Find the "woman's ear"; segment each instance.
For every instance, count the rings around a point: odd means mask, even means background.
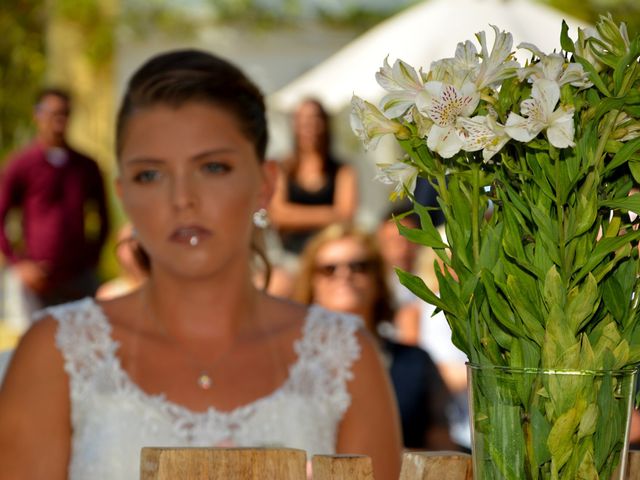
[[[275,188],[278,176],[279,166],[278,162],[273,160],[265,160],[261,165],[263,181],[258,200],[261,208],[268,208],[269,205],[275,191]]]

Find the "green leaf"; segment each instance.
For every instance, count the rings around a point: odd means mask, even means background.
[[[579,426],[578,431],[578,438],[582,438],[586,436],[592,435],[595,431],[597,423],[598,417],[598,406],[594,403],[590,403],[585,411],[582,415]]]
[[[530,413],[531,421],[531,435],[533,439],[533,443],[532,444],[535,463],[538,467],[549,461],[551,458],[551,453],[547,445],[547,439],[551,430],[551,426],[544,416],[536,406],[533,406]]]
[[[595,462],[593,456],[593,446],[589,447],[591,448],[587,448],[581,460],[577,473],[576,480],[591,480],[599,478],[599,475],[595,465]]]
[[[406,287],[417,296],[428,303],[444,311],[451,311],[451,308],[446,304],[434,293],[429,289],[421,278],[405,271],[397,267],[395,270],[401,284]],[[455,311],[452,313],[460,313]]]
[[[490,417],[492,422],[490,434],[492,438],[490,455],[493,461],[498,467],[502,477],[494,477],[497,478],[503,478],[507,480],[516,480],[521,478],[521,474],[524,470],[524,458],[522,454],[525,450],[524,436],[521,425],[521,416],[519,406],[499,405],[493,404],[490,408]]]
[[[582,65],[585,71],[589,74],[589,78],[593,83],[596,88],[605,96],[610,97],[611,94],[604,82],[597,72],[594,67],[589,61],[578,55],[574,55],[575,60]]]
[[[624,95],[626,92],[621,91],[621,89],[625,76],[635,73],[632,70],[637,67],[637,59],[640,54],[638,51],[638,38],[635,38],[630,46],[626,55],[620,58],[614,70],[613,78],[617,95]]]
[[[625,210],[637,213],[640,213],[640,192],[623,198],[607,200],[600,202],[600,205],[606,207]]]
[[[590,257],[588,258],[586,263],[574,277],[574,283],[583,279],[588,273],[593,271],[606,257],[620,248],[639,238],[640,238],[640,231],[632,231],[616,237],[606,237],[599,240]]]
[[[481,273],[481,280],[485,290],[491,308],[492,316],[509,332],[518,336],[525,336],[521,326],[517,324],[517,320],[510,307],[498,290],[489,271],[483,270]]]
[[[427,247],[436,248],[445,248],[448,246],[443,242],[439,233],[432,223],[429,225],[424,223],[421,216],[421,222],[423,222],[420,228],[411,228],[404,225],[399,220],[395,220],[399,231],[401,235],[410,241]],[[430,218],[429,215],[426,216]]]
[[[566,311],[566,317],[572,331],[574,335],[581,330],[598,308],[599,304],[599,296],[598,285],[594,276],[590,273],[588,273],[581,287],[575,287],[569,292]]]
[[[581,193],[578,194],[578,208],[570,212],[578,218],[572,218],[572,223],[576,222],[569,233],[568,241],[588,231],[593,225],[597,216],[597,197],[596,192],[592,192],[592,194],[588,196]]]
[[[640,150],[640,137],[629,141],[625,143],[623,147],[619,149],[619,150],[610,161],[606,164],[604,172],[607,173],[620,166],[628,162],[633,155]]]
[[[566,292],[564,284],[554,264],[548,271],[545,278],[543,294],[543,298],[547,306],[548,310],[551,310],[555,305],[562,309],[564,306]]]
[[[575,50],[574,44],[568,34],[569,28],[567,24],[563,19],[562,23],[560,41],[562,49],[568,52],[573,53]]]
[[[559,416],[557,420],[552,426],[547,442],[549,451],[557,469],[559,469],[569,460],[574,444],[572,438],[580,421],[575,407]]]
[[[615,277],[616,276],[611,276],[603,282],[602,289],[602,294],[604,303],[607,309],[615,320],[620,324],[623,324],[627,308],[626,307],[630,299],[629,297],[625,297],[625,291]]]
[[[634,179],[637,183],[640,183],[640,160],[638,160],[630,159],[628,165]]]
[[[527,333],[527,337],[534,341],[536,345],[542,345],[545,333],[544,328],[544,313],[531,294],[536,289],[535,282],[527,282],[527,277],[524,276],[508,275],[506,284],[500,287],[505,293],[509,303],[512,307],[517,315],[522,321]],[[538,366],[539,358],[539,352],[538,357],[535,362],[526,362],[525,366],[532,367]]]

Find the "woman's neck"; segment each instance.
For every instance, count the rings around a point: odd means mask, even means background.
[[[203,336],[210,338],[216,337],[222,342],[231,340],[237,336],[251,329],[259,309],[258,305],[264,295],[254,287],[248,276],[238,275],[228,275],[223,279],[215,279],[205,280],[201,279],[185,280],[155,272],[140,292],[144,308],[151,310],[150,315],[160,322],[172,332],[186,338],[195,338]]]

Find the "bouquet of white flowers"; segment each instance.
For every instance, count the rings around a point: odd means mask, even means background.
[[[595,30],[580,30],[575,43],[563,22],[559,51],[547,54],[528,42],[518,45],[532,53],[524,67],[514,60],[511,35],[494,27],[495,40],[491,48],[484,32],[478,33],[479,51],[471,40],[458,44],[454,57],[433,62],[426,73],[397,59],[391,66],[386,59],[375,77],[387,93],[379,108],[355,96],[352,100],[352,127],[369,149],[382,135],[393,134],[407,155],[393,163],[378,165],[381,181],[397,184],[392,196],[412,195],[417,176],[425,177],[435,187],[445,219],[446,240],[434,229],[427,208],[413,202],[423,224],[417,230],[398,225],[403,236],[435,250],[444,268],[438,269],[439,295],[429,290],[419,277],[398,270],[401,281],[418,296],[446,313],[455,345],[465,352],[474,367],[495,369],[493,378],[472,384],[474,449],[482,451],[483,459],[475,458],[474,468],[484,471],[487,478],[611,478],[623,452],[633,378],[602,374],[617,370],[628,372],[640,361],[640,290],[638,254],[640,195],[633,191],[640,178],[640,37],[630,41],[624,24],[616,25],[610,17],[602,17]],[[549,379],[535,372],[595,371],[592,377],[575,376],[569,384]],[[508,410],[492,415],[496,402],[508,403]],[[507,369],[519,370],[526,375],[501,377]]]

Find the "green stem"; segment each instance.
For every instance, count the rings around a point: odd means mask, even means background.
[[[557,158],[555,162],[555,177],[556,183],[555,189],[556,197],[556,207],[559,241],[559,255],[561,264],[559,265],[560,269],[560,276],[564,283],[567,281],[571,272],[567,271],[566,264],[566,241],[564,219],[564,206],[561,201],[560,194],[560,158]]]
[[[474,262],[474,269],[477,269],[480,256],[479,221],[479,203],[480,177],[479,166],[474,163],[472,167],[472,203],[471,208],[472,212],[472,247]]]
[[[445,173],[439,169],[440,170],[434,174],[437,184],[435,187],[438,194],[443,200],[441,208],[442,208],[444,216],[446,222],[453,221],[451,217],[451,213],[449,210],[451,204],[450,199],[449,193],[447,188],[446,177]]]

